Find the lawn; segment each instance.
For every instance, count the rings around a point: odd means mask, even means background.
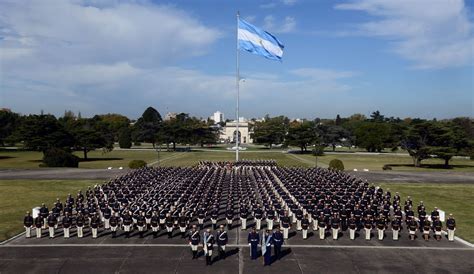
[[[40,206],[44,201],[49,209],[58,197],[63,203],[66,197],[70,192],[74,197],[80,189],[85,190],[88,186],[92,186],[98,183],[102,183],[102,181],[88,180],[0,180],[0,242],[15,235],[23,230],[23,218],[26,211],[31,211],[32,207]]]
[[[397,192],[399,192],[403,203],[406,199],[410,195],[416,207],[420,201],[423,201],[427,209],[427,213],[431,213],[435,206],[442,210],[446,211],[446,214],[452,213],[456,219],[457,227],[456,235],[472,243],[474,242],[474,221],[473,217],[474,207],[472,200],[474,196],[474,185],[470,184],[456,184],[404,183],[382,183],[374,185],[380,185],[385,191],[388,187],[393,195]]]
[[[346,170],[359,169],[365,169],[381,171],[384,164],[391,165],[393,170],[406,171],[474,171],[474,160],[456,158],[450,161],[452,168],[448,169],[442,168],[443,161],[439,159],[429,159],[422,162],[424,166],[420,168],[413,168],[411,159],[408,155],[398,154],[356,154],[342,153],[340,154],[327,154],[323,156],[318,156],[318,165],[322,167],[328,167],[329,162],[333,159],[337,158],[343,161]],[[91,151],[88,155],[89,161],[82,160],[79,164],[79,168],[104,168],[111,167],[115,168],[122,167],[126,168],[131,160],[139,159],[144,160],[148,163],[156,163],[158,156],[157,152],[152,149],[141,149],[121,150],[117,149],[104,154],[101,150]],[[207,149],[195,148],[190,152],[172,152],[160,151],[160,164],[170,166],[183,166],[196,165],[200,160],[221,161],[231,161],[235,160],[235,152],[226,150],[221,147],[213,149]],[[311,167],[315,165],[315,157],[310,154],[295,154],[284,153],[278,149],[273,150],[263,149],[259,147],[240,152],[240,159],[273,159],[283,166],[294,166]],[[41,163],[42,153],[38,152],[7,150],[0,150],[0,168],[39,168],[39,164]],[[82,157],[82,153],[74,152],[77,156]]]
[[[148,163],[152,163],[157,161],[158,155],[155,150],[149,149],[151,150],[114,150],[105,154],[100,150],[92,151],[88,153],[88,161],[82,160],[83,154],[79,152],[73,153],[82,159],[78,166],[81,168],[104,168],[111,167],[115,168],[122,167],[126,168],[131,160],[135,160],[137,159],[146,161]],[[0,168],[22,168],[29,169],[39,168],[43,154],[40,152],[30,151],[0,150]],[[160,160],[163,160],[175,154],[174,152],[166,152],[162,151],[160,154]]]
[[[386,164],[391,166],[393,170],[404,171],[474,171],[474,160],[455,158],[450,161],[451,168],[447,169],[443,167],[444,161],[440,159],[428,159],[422,161],[422,167],[417,168],[413,167],[412,159],[410,156],[401,154],[381,154],[377,155],[371,154],[367,155],[359,154],[327,154],[323,156],[318,156],[318,162],[322,167],[326,167],[332,159],[340,159],[344,164],[346,170],[360,169],[366,169],[378,171],[382,171],[382,167]],[[315,157],[310,154],[295,154],[298,157],[314,163]]]

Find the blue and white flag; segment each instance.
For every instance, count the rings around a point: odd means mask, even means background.
[[[260,55],[268,59],[275,60],[281,60],[282,58],[284,45],[275,37],[271,34],[254,26],[243,20],[239,16],[238,23],[238,48],[257,55]]]

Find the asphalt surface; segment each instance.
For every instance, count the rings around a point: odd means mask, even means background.
[[[49,239],[45,230],[41,239],[20,237],[0,246],[0,273],[159,273],[322,273],[398,273],[403,272],[426,273],[474,273],[474,249],[458,241],[449,242],[444,238],[438,242],[432,239],[427,242],[419,238],[414,241],[408,240],[407,234],[403,232],[399,241],[392,241],[390,231],[386,232],[386,237],[382,242],[374,238],[367,242],[361,235],[351,242],[345,231],[338,240],[334,240],[329,236],[322,241],[312,232],[307,240],[303,240],[300,233],[290,233],[290,238],[285,243],[281,260],[275,260],[271,266],[264,267],[261,256],[255,262],[250,259],[249,248],[246,242],[247,232],[234,227],[229,233],[229,242],[226,260],[219,260],[214,256],[213,266],[205,266],[205,258],[201,255],[198,260],[192,260],[190,250],[185,240],[175,233],[173,239],[168,239],[164,232],[156,240],[149,234],[144,238],[140,238],[135,234],[127,240],[121,233],[118,238],[113,239],[108,232],[100,232],[98,239],[92,239],[87,229],[84,238],[78,239],[73,231],[70,239],[65,239],[58,232],[55,239]]]
[[[371,171],[367,172],[361,171],[357,172],[351,171],[349,172],[357,177],[366,179],[370,182],[408,182],[419,183],[423,182],[438,183],[465,183],[474,184],[474,172],[435,171],[431,172],[421,172],[381,171]],[[60,179],[108,179],[122,175],[129,171],[125,169],[121,170],[117,169],[91,169],[57,168],[43,168],[41,169],[0,169],[0,180],[11,179]]]

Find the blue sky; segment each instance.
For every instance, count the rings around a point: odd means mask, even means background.
[[[474,67],[473,2],[458,0],[350,0],[339,1],[319,0],[204,1],[188,0],[166,1],[116,0],[67,0],[24,1],[6,0],[0,2],[0,105],[25,114],[43,111],[60,115],[67,109],[88,116],[99,113],[117,112],[136,119],[150,104],[164,114],[168,112],[186,112],[196,116],[207,117],[217,110],[224,112],[227,119],[235,117],[236,12],[251,23],[272,33],[286,45],[282,63],[242,52],[240,56],[241,76],[246,79],[241,86],[241,116],[254,117],[283,114],[293,118],[336,117],[379,110],[387,116],[436,118],[447,118],[459,116],[474,116]]]

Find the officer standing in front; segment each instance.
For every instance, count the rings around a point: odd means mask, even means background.
[[[226,257],[226,251],[225,251],[227,243],[228,243],[228,238],[227,231],[224,230],[224,225],[220,225],[220,227],[218,231],[216,236],[217,240],[219,256],[219,259],[225,259]]]
[[[197,256],[198,246],[200,242],[201,238],[198,230],[196,225],[193,225],[191,233],[189,235],[189,245],[190,245],[193,256],[192,259],[197,259]]]
[[[456,224],[455,220],[453,216],[453,214],[449,214],[449,216],[446,222],[447,229],[448,233],[448,241],[454,241],[454,233],[456,229]]]
[[[203,244],[204,254],[206,258],[206,265],[212,265],[212,258],[213,248],[215,240],[213,234],[212,234],[210,229],[209,228],[204,232],[203,239]]]
[[[275,258],[278,260],[280,260],[281,256],[281,248],[283,244],[284,240],[284,239],[283,235],[278,227],[276,227],[273,233],[273,242],[274,246]]]
[[[26,238],[30,238],[31,236],[31,228],[34,222],[33,218],[30,214],[30,212],[26,212],[26,216],[24,218],[24,222],[25,232]]]
[[[36,238],[41,238],[42,234],[42,228],[44,224],[44,220],[40,214],[38,214],[38,215],[34,220],[35,225],[36,229]]]
[[[255,227],[253,227],[251,232],[249,233],[248,238],[248,243],[250,247],[250,251],[251,259],[253,260],[257,259],[258,253],[258,245],[260,241],[260,237],[258,233],[256,231]]]
[[[264,266],[270,265],[271,263],[271,246],[273,242],[273,237],[271,233],[270,235],[270,230],[266,230],[262,237],[262,244],[261,242],[262,248],[262,255],[264,258]]]

